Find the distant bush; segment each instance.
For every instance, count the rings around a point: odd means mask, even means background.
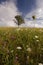
[[[11,29],[7,28],[9,29],[5,28],[7,29],[0,29],[0,65],[38,65],[38,63],[43,63],[43,29],[35,29],[33,28],[34,29],[29,28],[31,29],[27,28],[9,28]]]

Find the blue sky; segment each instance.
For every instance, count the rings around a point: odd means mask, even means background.
[[[35,7],[36,9],[36,0],[17,0],[16,3],[17,1],[17,5],[16,5],[19,11],[22,12],[23,16],[24,16],[29,12],[33,10]],[[10,1],[8,0],[0,0],[0,3],[7,1]],[[14,0],[14,4],[15,2],[15,0]]]
[[[0,0],[0,3],[5,1],[7,0]]]
[[[17,26],[15,22],[14,24],[13,18],[14,20],[14,16],[16,16],[18,14],[23,16],[25,21],[25,24],[20,25],[23,26],[29,27],[27,26],[32,27],[34,26],[34,24],[33,20],[31,20],[27,19],[32,17],[33,14],[34,16],[35,14],[36,18],[41,19],[39,18],[43,18],[43,0],[41,0],[41,3],[40,0],[0,0],[0,26]],[[35,22],[35,26],[38,27],[43,27],[43,23],[42,20],[40,24],[40,20],[39,20]]]
[[[23,13],[23,15],[25,15],[29,12],[33,10],[32,9],[36,8],[36,0],[17,0],[17,6],[19,11]]]

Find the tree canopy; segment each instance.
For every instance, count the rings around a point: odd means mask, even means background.
[[[24,20],[22,16],[18,15],[15,16],[15,17],[17,21],[18,26],[23,23],[24,23]]]

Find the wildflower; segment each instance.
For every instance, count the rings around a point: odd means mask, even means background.
[[[19,45],[17,48],[18,49],[22,49]]]
[[[29,56],[27,56],[27,59],[29,59]]]
[[[35,38],[38,38],[37,34],[36,36],[35,34]]]
[[[16,60],[18,60],[18,57],[16,55]]]
[[[43,65],[42,63],[39,63],[39,65]]]
[[[18,58],[18,54],[16,54],[16,60],[20,59]]]
[[[27,48],[27,51],[31,52],[31,48]]]
[[[38,42],[39,42],[39,40],[35,40]]]

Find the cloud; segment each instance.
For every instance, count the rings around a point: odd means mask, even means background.
[[[43,8],[43,0],[36,0],[37,2],[36,1],[37,8]]]
[[[18,11],[18,9],[16,5],[17,5],[17,0],[6,0],[6,1],[1,3],[0,6],[0,26],[13,26],[11,27],[17,26],[15,22],[14,24],[14,20],[13,22],[14,19],[14,15],[15,16],[18,14],[22,14],[22,13]],[[41,3],[40,0],[35,0],[37,1],[36,4],[36,9],[34,9],[30,12],[27,14],[26,15],[24,19],[25,20],[25,24],[21,24],[20,27],[35,27],[33,26],[38,27],[43,27],[43,20],[38,20],[34,21],[33,20],[29,20],[26,18],[31,18],[32,19],[32,15],[35,15],[37,17],[35,18],[41,19],[42,18],[43,19],[43,0],[41,0]]]
[[[0,26],[17,26],[14,22],[13,20],[15,15],[16,17],[16,15],[21,13],[18,12],[18,8],[16,6],[17,2],[16,4],[16,0],[15,1],[13,4],[13,2],[14,0],[10,0],[8,1],[9,0],[6,1],[1,3],[0,6]]]
[[[34,24],[35,24],[35,27],[43,27],[43,0],[41,0],[41,3],[40,0],[37,0],[36,4],[37,6],[36,6],[36,9],[33,10],[33,11],[32,11],[25,16],[25,21],[28,21],[26,23],[29,26],[29,25],[31,26],[34,27]],[[32,20],[30,21],[29,19],[26,18],[31,18],[32,19],[32,17],[34,15],[36,16],[36,19],[39,19],[34,21]],[[34,22],[36,22],[34,23]],[[28,23],[27,23],[28,22]]]

